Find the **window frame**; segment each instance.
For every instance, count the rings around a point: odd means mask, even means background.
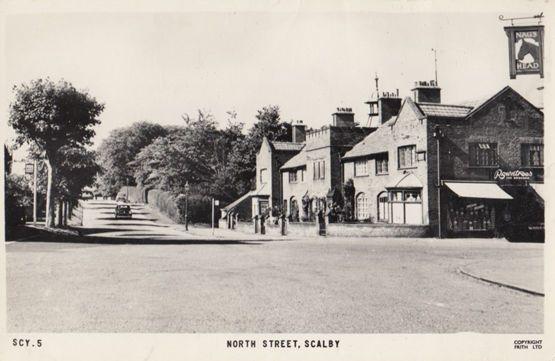
[[[354,164],[354,176],[357,177],[362,177],[369,176],[369,169],[368,165],[369,161],[368,159],[358,159],[360,160],[355,160],[353,164]],[[364,173],[361,173],[357,172],[357,164],[361,164],[364,163]]]
[[[384,153],[383,153],[376,157],[375,162],[375,174],[378,175],[385,175],[389,174],[389,159],[388,152]],[[383,164],[382,167],[382,171],[380,172],[378,171],[379,167],[379,164],[384,161],[385,161],[385,167],[386,169],[384,173],[383,168]]]
[[[417,167],[416,150],[416,145],[414,144],[408,144],[410,145],[398,146],[397,151],[398,169],[410,169],[415,168]],[[401,163],[401,159],[406,160],[405,156],[401,157],[401,153],[407,149],[411,150],[410,155],[411,160],[411,164],[409,165],[402,165]]]
[[[289,177],[289,183],[296,183],[298,182],[297,171],[298,170],[293,170],[295,171],[288,171]]]
[[[260,171],[259,178],[260,184],[265,184],[268,182],[265,182],[263,178],[264,178],[263,175],[268,173],[268,168],[261,168]]]
[[[499,166],[499,150],[498,143],[494,142],[468,142],[468,155],[469,159],[468,163],[469,167],[480,168],[494,168]],[[480,154],[479,152],[486,150],[493,150],[494,161],[487,164],[481,164],[484,163],[482,158],[486,158],[491,157],[491,154],[485,153]],[[487,147],[489,148],[482,148]]]
[[[544,168],[544,143],[521,143],[521,166],[528,168]],[[536,165],[537,164],[530,164],[533,162],[530,162],[531,150],[532,147],[542,147],[538,150],[534,150],[540,152],[540,164]]]

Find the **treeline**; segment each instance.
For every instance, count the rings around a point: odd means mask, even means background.
[[[149,122],[138,122],[128,127],[113,130],[97,149],[98,161],[102,168],[97,184],[103,195],[114,197],[123,186],[136,185],[142,188],[158,189],[171,193],[177,200],[180,194],[185,194],[188,186],[190,203],[194,207],[189,211],[194,216],[196,208],[206,206],[203,201],[213,197],[225,204],[230,202],[254,188],[256,172],[256,155],[265,136],[272,140],[291,140],[291,125],[281,120],[278,106],[267,106],[257,111],[255,124],[247,130],[234,112],[229,112],[225,127],[221,128],[211,114],[200,110],[195,116],[182,115],[183,125],[165,127]],[[203,212],[196,212],[201,219]]]

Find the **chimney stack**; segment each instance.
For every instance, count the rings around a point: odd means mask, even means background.
[[[336,112],[332,114],[333,119],[332,124],[333,126],[340,127],[353,127],[355,126],[354,117],[354,113],[352,112],[352,108],[338,107]]]
[[[418,103],[418,102],[437,103],[441,103],[441,90],[435,80],[428,81],[430,82],[424,81],[415,81],[415,87],[412,89],[413,93],[413,100]]]
[[[297,143],[301,143],[305,142],[306,138],[306,125],[304,125],[302,120],[297,120],[296,122],[292,124],[292,142]]]
[[[376,99],[372,99],[366,102],[370,107],[369,118],[369,127],[378,127],[383,124],[389,120],[393,117],[398,115],[401,105],[402,101],[399,97],[398,88],[396,92],[383,92],[377,95]]]

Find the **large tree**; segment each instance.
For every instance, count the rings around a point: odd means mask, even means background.
[[[102,166],[102,170],[98,182],[102,192],[106,196],[115,196],[121,187],[133,182],[134,167],[130,164],[143,148],[150,144],[156,139],[167,135],[168,131],[163,126],[145,121],[137,122],[130,126],[113,130],[108,137],[101,144],[98,149],[99,162]]]
[[[64,80],[54,82],[47,78],[32,81],[28,84],[23,84],[14,87],[15,99],[11,105],[9,123],[17,133],[17,144],[29,143],[41,150],[48,168],[46,225],[50,227],[54,226],[55,200],[58,196],[58,189],[54,186],[58,182],[60,165],[64,160],[60,150],[66,147],[82,147],[91,144],[91,139],[95,135],[94,126],[100,123],[98,117],[104,109],[104,105],[100,103],[86,91],[78,90],[70,83]]]

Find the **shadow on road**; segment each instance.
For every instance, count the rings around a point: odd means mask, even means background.
[[[130,236],[116,237],[91,236],[88,234],[95,234],[109,232],[131,232],[137,230],[131,229],[97,228],[79,228],[80,236],[55,233],[48,231],[23,226],[18,228],[18,235],[14,235],[18,239],[10,238],[6,240],[17,243],[37,243],[41,242],[64,243],[99,244],[161,245],[165,244],[170,245],[237,245],[257,245],[261,242],[230,239],[210,239],[194,238],[188,239],[167,235],[154,233],[150,234],[130,234]],[[22,239],[17,236],[26,236]]]

